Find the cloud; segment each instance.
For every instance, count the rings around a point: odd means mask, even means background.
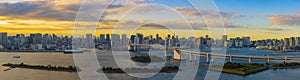
[[[196,23],[201,24],[201,26],[205,25],[205,28],[207,25],[205,24],[209,24],[210,28],[223,28],[222,26],[224,26],[224,28],[238,28],[242,28],[243,26],[235,24],[231,22],[229,22],[229,20],[235,18],[241,17],[245,16],[238,13],[229,12],[223,11],[217,11],[209,9],[200,9],[200,14],[197,9],[188,7],[176,7],[172,9],[179,12],[180,12],[180,13],[190,17],[193,17],[188,19],[190,22],[198,22]],[[206,19],[202,19],[202,17],[200,16],[204,16],[205,18]],[[203,20],[203,22],[199,22],[199,20]],[[221,19],[222,19],[223,17],[223,20],[218,20]],[[221,17],[219,15],[220,13]]]
[[[259,33],[268,34],[274,34],[274,35],[278,34],[282,34],[283,33],[273,32],[261,32]]]
[[[83,0],[20,0],[16,1],[12,0],[7,0],[9,1],[4,1],[0,2],[0,16],[11,16],[20,18],[33,19],[39,19],[60,20],[70,20],[74,21],[78,12],[79,8],[82,8],[82,10],[95,10],[99,9],[99,5],[101,7],[107,7],[104,5],[109,3],[105,0],[89,0],[84,3],[88,5],[85,7],[81,7]],[[125,0],[127,1],[121,0],[115,0],[115,2],[109,6],[105,13],[105,14],[110,15],[118,14],[123,12],[124,13],[128,10],[135,6],[133,5],[150,3],[154,2],[151,0]],[[96,16],[94,15],[89,15],[92,16]]]
[[[208,28],[206,24],[205,23],[197,22],[188,22],[180,20],[162,20],[157,22],[151,23],[147,23],[147,20],[122,20],[121,22],[120,20],[120,24],[115,23],[107,24],[101,24],[100,28],[110,29],[114,29],[115,26],[111,26],[114,25],[118,25],[118,28],[116,29],[135,29],[136,27],[140,27],[139,29],[145,30],[158,29],[166,29],[170,28],[174,29],[189,30],[207,30]],[[225,25],[225,28],[243,28],[243,26],[237,25],[231,23],[227,23],[223,25]]]
[[[173,8],[174,10],[179,11],[179,12],[188,16],[202,16],[200,15],[206,16],[211,18],[218,17],[218,16],[220,13],[223,17],[228,18],[232,18],[241,17],[242,15],[238,13],[229,12],[223,11],[217,11],[209,9],[200,9],[201,14],[199,13],[197,9],[189,7],[177,7]]]
[[[146,24],[141,27],[144,28],[149,28],[162,29],[167,29],[167,27],[159,24],[153,23],[148,23],[150,24]]]
[[[0,6],[0,15],[5,16],[5,15],[16,16],[18,15],[19,16],[28,14],[32,12],[38,11],[39,7],[42,6],[42,3],[37,4],[31,3],[1,3]]]
[[[268,20],[274,25],[283,25],[287,27],[290,26],[298,26],[300,25],[299,21],[300,23],[300,12],[296,14],[281,14],[267,15],[268,16]]]
[[[27,2],[9,3],[0,3],[0,15],[3,16],[9,16],[17,18],[28,19],[37,19],[54,20],[74,20],[76,16],[76,13],[67,12],[61,11],[55,9],[54,5],[53,5],[48,2],[44,1],[40,1],[38,2]]]
[[[282,31],[286,29],[278,28],[264,28],[264,30],[273,31]]]
[[[5,20],[9,24],[5,27],[10,30],[17,29],[29,29],[36,30],[34,29],[48,30],[46,29],[53,30],[72,30],[74,25],[73,21],[75,20],[78,10],[81,6],[82,0],[64,0],[60,1],[46,0],[29,0],[31,1],[9,2],[0,2],[0,21]],[[99,23],[98,30],[105,29],[114,29],[114,26],[121,21],[115,19],[111,17],[106,17],[125,13],[132,8],[138,5],[142,4],[153,3],[153,0],[125,0],[125,2],[122,0],[116,0],[113,4],[109,6]],[[176,7],[172,9],[178,11],[188,17],[189,21],[194,29],[199,30],[203,30],[207,29],[206,23],[210,23],[214,24],[216,20],[212,19],[217,17],[217,11],[205,9],[201,10],[205,14],[201,14],[209,17],[205,21],[205,23],[198,20],[202,20],[196,9],[185,7]],[[223,21],[224,21],[225,28],[238,28],[243,27],[230,22],[229,23],[229,19],[230,19],[242,16],[240,14],[236,13],[221,11],[220,13],[225,17]],[[158,23],[168,24],[166,25],[173,27],[177,29],[184,29],[190,26],[186,25],[185,22],[174,20],[166,21],[168,20],[163,20]],[[104,0],[87,0],[88,7],[83,7],[84,10],[97,10],[97,6],[104,6]],[[126,29],[135,26],[141,26],[139,24],[146,22],[147,20],[127,20],[121,23],[125,23],[128,25],[121,25]],[[159,24],[150,23],[150,24],[143,25],[142,29],[165,29],[165,27]],[[156,12],[161,10],[137,9],[140,11],[136,11],[135,14],[139,14],[143,15],[143,13],[150,12]],[[87,28],[94,25],[86,25]],[[87,9],[91,7],[96,7],[93,9]],[[89,16],[96,16],[94,15],[86,15]],[[219,24],[213,26],[220,26]],[[52,24],[57,23],[58,24]],[[87,24],[89,23],[84,23]]]

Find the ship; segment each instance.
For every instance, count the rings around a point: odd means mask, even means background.
[[[21,56],[13,56],[13,58],[21,58]]]
[[[83,53],[85,51],[79,50],[64,50],[64,54],[68,54],[79,53]]]

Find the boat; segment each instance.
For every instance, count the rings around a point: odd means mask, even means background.
[[[79,53],[83,53],[85,51],[79,50],[64,50],[64,54],[68,54]]]
[[[6,69],[2,71],[8,71],[12,69],[10,68]]]
[[[257,45],[256,50],[265,50],[269,48],[265,46],[264,46],[258,46]]]
[[[13,56],[13,58],[22,58],[19,56]]]

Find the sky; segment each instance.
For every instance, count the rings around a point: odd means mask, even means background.
[[[182,34],[181,37],[198,36],[210,35],[214,33],[212,29],[219,31],[222,30],[230,37],[235,37],[250,36],[252,40],[265,39],[281,39],[287,37],[296,37],[300,36],[300,11],[300,0],[214,0],[216,9],[204,8],[199,8],[199,11],[191,4],[186,0],[116,0],[106,8],[104,13],[100,18],[100,20],[97,19],[99,15],[91,15],[92,12],[106,7],[110,0],[31,0],[0,0],[0,32],[8,32],[10,36],[21,33],[25,34],[36,33],[50,33],[62,35],[71,35],[81,30],[84,33],[88,33],[92,32],[96,35],[102,34],[119,33],[142,33],[146,35],[156,34],[158,33],[163,35],[171,33]],[[81,20],[77,16],[80,8],[83,12],[79,12],[95,21],[77,21],[75,24],[75,20]],[[89,5],[85,7],[80,7],[83,3]],[[81,27],[77,27],[79,22]],[[192,31],[195,35],[191,35]],[[217,21],[223,21],[221,23]],[[171,30],[167,28],[172,28]]]

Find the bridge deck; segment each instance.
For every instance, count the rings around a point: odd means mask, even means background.
[[[265,60],[269,59],[270,60],[287,60],[300,61],[300,57],[296,57],[288,56],[290,57],[282,56],[252,56],[240,55],[236,55],[220,54],[214,54],[203,52],[197,52],[184,50],[180,50],[181,52],[181,54],[190,54],[198,56],[207,56],[217,58],[231,58],[246,59],[250,59],[248,58],[252,59]]]

